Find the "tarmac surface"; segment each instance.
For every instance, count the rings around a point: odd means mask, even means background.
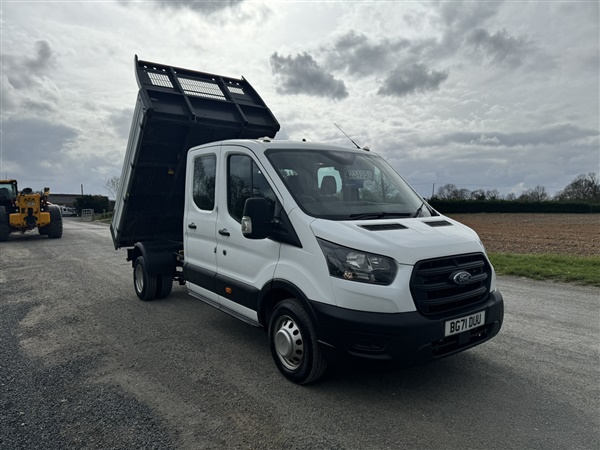
[[[176,286],[168,299],[141,303],[133,291],[131,264],[125,260],[125,250],[114,251],[108,226],[65,217],[63,238],[54,240],[31,233],[11,235],[9,242],[0,243],[0,449],[118,448],[249,449],[508,449],[600,449],[600,292],[598,288],[503,277],[497,283],[505,298],[506,320],[498,336],[481,346],[426,366],[402,370],[386,366],[343,364],[330,368],[321,380],[302,388],[281,377],[271,358],[264,330],[251,327],[187,295],[185,287]]]

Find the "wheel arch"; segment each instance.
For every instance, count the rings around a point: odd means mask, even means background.
[[[154,275],[175,273],[176,269],[176,260],[174,252],[180,249],[178,245],[169,243],[151,242],[137,242],[132,249],[127,249],[127,261],[130,261],[134,268],[135,261],[139,256],[143,256],[147,273]]]
[[[320,329],[318,320],[314,310],[308,298],[301,289],[289,281],[281,279],[274,279],[263,287],[259,294],[257,311],[259,323],[267,330],[270,317],[273,310],[278,303],[286,299],[293,298],[297,300],[303,307],[311,319],[318,334]]]
[[[129,249],[127,249],[127,261],[131,261],[132,268],[134,267],[135,261],[139,256],[144,256],[144,259],[146,259],[146,254],[144,246],[142,243],[136,243],[134,247]]]

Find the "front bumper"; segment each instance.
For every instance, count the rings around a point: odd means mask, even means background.
[[[318,323],[318,338],[324,349],[333,348],[339,352],[362,358],[380,360],[395,360],[406,366],[412,366],[448,356],[478,345],[494,337],[499,331],[502,325],[504,313],[504,305],[501,293],[497,290],[490,294],[488,299],[474,308],[463,309],[445,317],[426,317],[417,312],[391,314],[356,311],[311,301]],[[486,311],[484,324],[477,328],[444,338],[444,324],[448,320],[462,317],[482,310]]]

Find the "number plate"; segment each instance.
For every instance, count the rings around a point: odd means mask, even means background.
[[[480,326],[485,323],[485,311],[480,311],[480,312],[467,316],[461,318],[448,321],[445,322],[445,336],[449,336],[463,332]]]

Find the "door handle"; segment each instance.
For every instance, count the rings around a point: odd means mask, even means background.
[[[230,236],[230,234],[226,228],[225,228],[218,230],[218,233],[221,235],[226,236]]]
[[[197,225],[196,227],[195,223],[191,222],[193,223],[188,224],[188,228],[193,229],[197,229]]]

